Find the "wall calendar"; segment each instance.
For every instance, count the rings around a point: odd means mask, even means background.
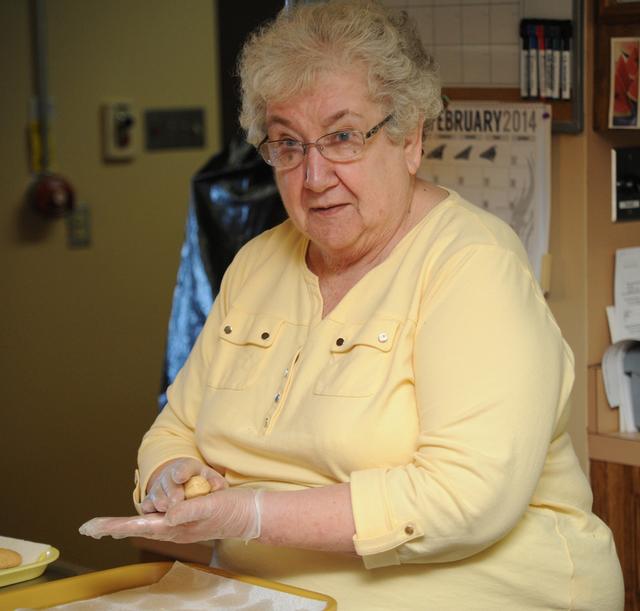
[[[519,236],[524,245],[537,278],[541,281],[543,258],[548,251],[550,211],[550,174],[551,106],[540,103],[451,102],[435,123],[434,127],[425,144],[423,161],[419,173],[420,177],[455,191],[464,198],[498,216],[510,225]]]

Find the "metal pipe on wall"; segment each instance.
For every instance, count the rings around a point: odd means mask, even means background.
[[[31,0],[32,36],[35,101],[36,110],[35,127],[31,133],[31,161],[34,178],[28,190],[27,200],[30,206],[41,214],[49,218],[57,218],[65,216],[73,211],[75,200],[74,192],[70,183],[60,175],[51,172],[50,167],[52,162],[50,147],[50,117],[47,63],[47,35],[45,4],[46,0]]]
[[[49,136],[49,104],[47,70],[47,50],[45,0],[32,0],[33,11],[34,49],[35,87],[36,94],[37,118],[40,146],[39,172],[46,172],[50,166]]]

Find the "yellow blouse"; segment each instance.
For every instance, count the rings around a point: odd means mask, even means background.
[[[226,567],[334,595],[341,610],[350,609],[586,609],[614,611],[623,608],[621,574],[610,531],[591,511],[592,496],[565,430],[574,361],[535,281],[520,241],[506,224],[452,193],[405,236],[386,260],[362,278],[324,319],[318,281],[305,264],[307,241],[288,221],[245,245],[229,269],[209,318],[186,364],[168,393],[168,404],[143,439],[139,454],[140,484],[133,493],[137,505],[150,473],[163,462],[179,456],[192,456],[225,468],[228,484],[290,490],[350,481],[356,530],[355,545],[360,558],[226,541],[218,543],[219,559]]]

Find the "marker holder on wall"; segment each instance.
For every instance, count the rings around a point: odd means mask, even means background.
[[[584,124],[583,79],[583,27],[585,6],[583,0],[573,0],[571,20],[566,20],[564,24],[570,24],[572,36],[571,44],[570,89],[569,99],[562,99],[562,93],[559,100],[551,97],[543,100],[552,105],[552,132],[557,133],[581,133]],[[465,100],[482,101],[522,102],[532,101],[527,90],[527,99],[523,99],[521,87],[471,87],[444,87],[444,93],[450,100],[461,101]],[[539,21],[545,21],[545,15],[540,15]]]
[[[573,58],[573,22],[568,20],[530,19],[522,19],[520,25],[521,54],[520,69],[520,92],[522,98],[530,100],[570,100],[574,94],[573,80],[571,67]]]

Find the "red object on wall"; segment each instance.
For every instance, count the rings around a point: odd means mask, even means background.
[[[41,174],[36,178],[29,191],[29,200],[34,209],[48,218],[59,218],[65,216],[73,210],[75,203],[75,194],[69,182],[61,176],[54,174]]]

